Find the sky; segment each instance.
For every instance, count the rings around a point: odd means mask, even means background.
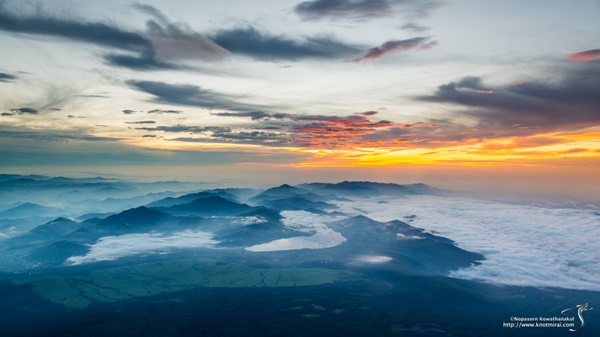
[[[560,194],[597,199],[600,192],[600,3],[596,0],[461,1],[443,0],[344,0],[218,1],[158,0],[141,2],[56,0],[51,2],[2,0],[0,10],[0,171],[8,173],[41,173],[59,175],[98,174],[264,183],[355,180],[428,183],[442,187],[535,195]]]

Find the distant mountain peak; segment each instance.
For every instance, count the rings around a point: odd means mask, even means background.
[[[47,224],[51,224],[61,222],[65,222],[69,221],[73,222],[77,222],[79,221],[70,218],[64,217],[59,217],[55,219],[47,223]]]
[[[140,206],[140,207],[129,209],[117,214],[112,215],[103,220],[98,223],[101,225],[108,224],[112,224],[119,223],[117,224],[134,223],[138,224],[149,223],[155,223],[160,221],[170,216],[163,212],[156,210],[151,209],[144,206]]]
[[[163,214],[162,212],[155,210],[149,208],[145,206],[140,206],[140,207],[128,209],[118,214],[125,215],[131,215],[150,214],[154,214],[158,215]]]
[[[156,207],[155,209],[171,214],[184,215],[197,215],[204,216],[227,215],[236,215],[240,213],[245,213],[256,209],[248,205],[235,202],[219,196],[211,196],[209,197],[202,197],[185,204],[181,204],[168,207]]]

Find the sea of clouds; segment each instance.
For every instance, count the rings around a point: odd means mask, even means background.
[[[167,235],[158,232],[135,234],[129,234],[117,236],[108,236],[98,239],[96,243],[90,246],[90,250],[85,255],[79,256],[72,256],[66,260],[66,264],[75,265],[103,261],[115,260],[124,257],[147,252],[154,252],[163,250],[183,248],[210,248],[219,242],[213,239],[213,234],[206,232],[188,230]]]
[[[600,236],[600,216],[592,210],[546,208],[454,197],[418,196],[408,196],[399,198],[372,198],[353,201],[336,202],[341,211],[350,216],[363,214],[379,221],[412,220],[410,224],[452,239],[463,249],[483,254],[486,258],[480,265],[454,271],[449,276],[498,284],[544,287],[556,287],[600,291],[600,246],[597,241]],[[178,248],[210,248],[217,244],[211,233],[190,230],[167,235],[159,233],[132,234],[100,238],[85,255],[71,257],[66,262],[74,265],[116,259],[132,255]],[[286,250],[331,248],[346,242],[346,238],[326,225],[330,222],[340,220],[345,217],[320,215],[302,211],[283,211],[283,225],[302,234],[296,237],[280,239],[244,248],[251,252],[269,252]],[[358,256],[350,264],[375,264],[389,262],[389,258],[378,256]],[[243,220],[239,225],[247,224]]]
[[[119,259],[124,257],[148,253],[166,252],[170,249],[201,248],[212,248],[220,242],[213,239],[213,233],[189,230],[166,235],[158,232],[102,237],[89,247],[89,251],[85,255],[69,257],[65,262],[69,265],[74,265]],[[281,213],[283,217],[282,223],[287,227],[298,232],[300,236],[275,240],[244,248],[249,252],[267,252],[304,249],[320,249],[334,247],[343,243],[347,240],[341,234],[327,227],[325,223],[330,221],[342,219],[341,217],[332,217],[324,215],[319,215],[303,211],[285,211]],[[265,221],[255,217],[240,218],[232,217],[228,221],[237,226],[244,226]],[[305,237],[304,233],[313,234]]]
[[[312,233],[312,236],[302,236],[280,239],[246,248],[246,250],[253,252],[267,252],[288,250],[311,249],[321,249],[334,247],[339,245],[346,241],[346,238],[340,233],[333,230],[326,225],[327,222],[343,219],[343,217],[334,217],[316,214],[304,211],[284,211],[280,213],[283,217],[282,222],[284,226],[295,231],[305,233]]]
[[[378,221],[403,220],[407,216],[416,215],[411,225],[436,232],[455,241],[463,249],[483,254],[487,259],[480,265],[452,272],[450,276],[499,284],[544,287],[557,287],[600,291],[600,216],[591,210],[557,209],[483,201],[464,198],[425,196],[410,196],[395,199],[383,198],[373,198],[352,202],[339,202],[340,211],[350,214],[364,214]]]

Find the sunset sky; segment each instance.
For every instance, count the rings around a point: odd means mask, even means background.
[[[600,194],[600,3],[596,0],[514,0],[500,1],[402,0],[160,1],[4,1],[0,1],[0,171],[9,173],[84,174],[111,174],[266,182],[296,182],[353,179],[404,182],[420,181],[454,188],[551,192],[592,198]]]

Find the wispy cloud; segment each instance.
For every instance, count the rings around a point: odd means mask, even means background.
[[[303,20],[340,19],[362,20],[385,17],[397,14],[401,14],[410,17],[419,17],[427,15],[434,9],[440,5],[441,1],[431,0],[425,0],[421,1],[417,0],[315,0],[311,1],[304,1],[295,6],[294,10]]]
[[[423,32],[429,30],[429,28],[424,26],[419,25],[414,23],[408,23],[406,24],[401,25],[403,26],[398,27],[403,30],[418,32]]]
[[[140,53],[131,55],[112,53],[107,54],[103,57],[107,63],[114,66],[124,67],[136,70],[145,71],[143,70],[176,69],[182,68],[181,67],[171,63],[156,60],[154,53],[150,50]]]
[[[438,43],[435,41],[430,41],[430,38],[426,37],[417,37],[411,39],[390,41],[386,42],[380,46],[369,49],[366,54],[359,58],[344,61],[347,62],[361,62],[367,60],[372,60],[381,58],[387,55],[409,51],[426,50],[430,49]]]
[[[576,62],[587,62],[592,61],[598,59],[600,59],[600,49],[592,49],[594,50],[589,50],[571,54],[565,58],[568,60]]]
[[[147,112],[147,113],[152,114],[179,114],[183,111],[179,110],[175,110],[169,109],[170,110],[158,109],[153,109],[148,111]]]
[[[147,120],[146,121],[142,121],[128,122],[124,122],[127,124],[155,124],[156,122],[157,121]]]
[[[285,113],[269,113],[262,111],[250,111],[246,112],[230,112],[212,113],[216,116],[227,117],[249,117],[253,120],[265,120],[276,119],[280,120],[287,119],[295,119],[294,115]]]
[[[260,130],[252,130],[250,126],[246,126],[247,130],[235,130],[229,127],[221,126],[204,126],[182,125],[176,125],[174,126],[139,127],[135,130],[139,130],[177,134],[180,133],[187,133],[194,136],[167,138],[167,140],[194,143],[216,143],[239,144],[268,145],[266,146],[292,146],[289,136],[285,133],[281,132],[267,132]]]
[[[379,113],[376,111],[368,111],[364,112],[356,113],[357,114],[365,116],[373,116]]]
[[[20,16],[7,10],[1,2],[0,5],[0,29],[18,33],[42,35],[56,37],[88,43],[132,51],[142,51],[151,49],[151,43],[136,33],[128,32],[106,24],[94,22],[83,22],[48,16],[41,14],[37,16]]]
[[[36,109],[28,107],[23,107],[21,108],[16,108],[10,109],[10,112],[5,112],[1,115],[4,116],[20,115],[27,114],[33,115],[38,114],[39,111]]]
[[[135,32],[129,32],[105,23],[79,21],[72,19],[54,17],[40,12],[35,16],[23,16],[10,12],[0,2],[0,30],[24,34],[40,35],[116,49],[132,53],[137,56],[109,53],[106,57],[107,62],[115,65],[128,66],[128,61],[131,68],[145,68],[140,60],[136,65],[132,60],[136,58],[147,62],[154,62],[156,67],[161,66],[153,58],[154,50],[151,42]]]
[[[10,82],[16,80],[17,78],[16,76],[11,74],[5,73],[0,72],[0,82]]]
[[[257,122],[257,128],[270,127],[280,131],[276,133],[265,133],[260,135],[270,135],[283,142],[272,142],[272,146],[279,146],[283,144],[288,146],[307,147],[330,148],[350,147],[358,145],[368,145],[367,137],[384,130],[427,127],[431,126],[425,123],[409,124],[401,124],[383,120],[372,121],[368,117],[375,115],[374,111],[364,112],[347,116],[335,116],[288,114],[279,113],[271,114],[262,112],[256,113],[237,112],[219,113],[213,114],[218,116],[241,117],[249,118]]]
[[[153,17],[155,19],[146,21],[147,32],[143,36],[152,42],[154,52],[154,56],[158,61],[179,60],[212,60],[221,58],[227,55],[228,51],[214,42],[206,36],[196,32],[186,24],[181,22],[171,22],[167,16],[155,7],[145,4],[135,3],[134,7],[140,11]]]
[[[239,54],[249,56],[261,60],[296,60],[306,58],[339,58],[354,54],[359,51],[356,47],[345,44],[330,37],[320,36],[322,37],[298,38],[293,39],[282,36],[274,35],[261,31],[251,26],[219,30],[210,35],[214,41],[234,54]]]
[[[172,61],[194,59],[203,60],[216,58],[226,54],[225,50],[200,34],[195,32],[185,25],[172,23],[156,9],[147,5],[135,5],[137,9],[153,16],[154,20],[147,21],[147,30],[143,33],[128,31],[107,23],[86,21],[50,15],[38,10],[35,16],[23,16],[7,10],[4,5],[0,2],[0,30],[23,34],[39,35],[57,38],[104,47],[111,51],[104,54],[104,59],[108,64],[137,70],[174,69],[183,68]]]
[[[180,133],[184,132],[187,133],[196,134],[208,132],[220,132],[222,133],[227,132],[231,132],[231,129],[227,127],[215,126],[213,127],[209,126],[205,127],[186,125],[178,125],[174,126],[162,126],[152,127],[136,128],[137,130],[154,131],[160,131],[168,133]]]
[[[139,81],[131,80],[126,83],[132,87],[155,96],[154,101],[164,103],[200,107],[210,109],[241,110],[254,110],[261,107],[258,107],[237,102],[234,98],[228,95],[219,93],[204,89],[198,86],[183,84],[169,84],[164,82],[152,81]]]

